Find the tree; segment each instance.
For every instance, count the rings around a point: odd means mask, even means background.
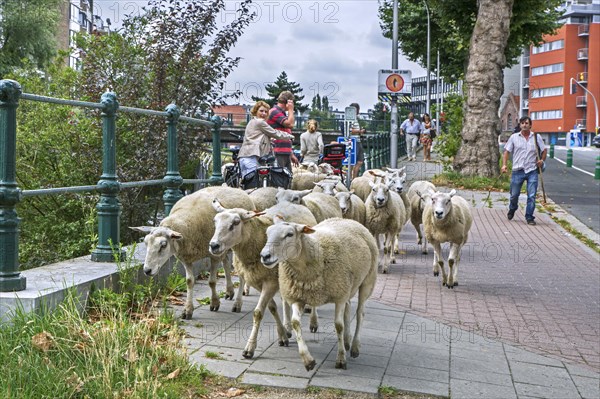
[[[329,101],[327,96],[324,96],[322,100],[322,105],[321,109],[324,111],[329,112]]]
[[[431,55],[435,57],[436,51],[440,51],[441,76],[450,81],[463,78],[465,74],[469,55],[469,46],[478,13],[478,0],[427,0],[430,13]],[[516,63],[523,48],[540,43],[544,34],[552,34],[559,26],[560,12],[557,7],[561,4],[561,0],[520,0],[514,2],[510,19],[510,30],[507,45],[503,52],[506,59],[506,65],[510,67]],[[407,58],[425,67],[427,52],[426,41],[427,14],[422,0],[399,0],[398,24],[399,28],[399,48]],[[393,5],[392,0],[384,0],[379,7],[380,24],[384,37],[392,39]]]
[[[2,78],[9,72],[15,68],[22,67],[25,61],[33,62],[36,67],[42,69],[48,66],[57,51],[56,32],[60,15],[60,6],[64,6],[64,0],[12,0],[0,2],[0,78]]]
[[[251,96],[253,101],[266,101],[270,106],[274,106],[277,102],[277,98],[282,91],[289,91],[295,95],[294,108],[300,113],[305,112],[309,107],[300,103],[306,96],[300,95],[303,90],[297,82],[288,82],[288,77],[286,72],[282,71],[273,84],[268,84],[265,86],[268,96],[267,98],[263,98],[255,96]]]

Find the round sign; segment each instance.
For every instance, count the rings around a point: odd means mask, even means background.
[[[401,91],[404,85],[404,81],[402,77],[398,74],[393,73],[389,75],[386,79],[386,86],[388,90],[395,93]]]

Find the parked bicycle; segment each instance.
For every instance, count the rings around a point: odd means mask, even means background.
[[[259,162],[260,166],[254,171],[246,175],[242,180],[241,185],[243,189],[262,187],[282,187],[287,189],[291,186],[292,174],[287,168],[275,166],[275,157],[271,155],[259,158]]]
[[[232,156],[232,165],[226,165],[224,169],[223,176],[224,181],[228,186],[237,188],[240,187],[241,179],[241,172],[238,160],[238,155],[240,150],[239,146],[231,148]]]

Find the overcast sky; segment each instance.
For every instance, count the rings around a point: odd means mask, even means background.
[[[239,56],[243,58],[238,68],[228,77],[226,90],[243,90],[239,103],[252,104],[251,95],[266,96],[265,84],[272,83],[282,71],[286,72],[290,81],[299,83],[305,96],[303,103],[310,104],[313,97],[318,93],[329,98],[330,105],[341,110],[352,102],[359,102],[362,112],[372,107],[377,101],[378,70],[391,68],[391,40],[383,38],[379,25],[377,0],[346,0],[326,1],[304,0],[287,1],[275,0],[260,0],[253,2],[252,10],[258,13],[256,20],[248,27],[230,52],[230,56]],[[125,0],[94,0],[95,9],[101,13],[103,19],[111,18],[114,27],[119,24],[125,14],[138,13],[145,1]],[[411,69],[413,77],[426,75],[424,69],[414,63],[407,61],[400,53],[399,60],[399,69]],[[220,16],[223,23],[230,23],[235,15],[225,12]],[[227,1],[227,11],[233,11],[240,1]]]

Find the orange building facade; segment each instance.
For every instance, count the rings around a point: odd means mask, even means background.
[[[598,125],[597,107],[593,98],[600,102],[600,1],[593,1],[568,2],[562,19],[563,25],[555,34],[545,36],[543,44],[529,49],[523,57],[522,63],[523,69],[521,107],[521,115],[531,117],[535,131],[540,132],[560,133],[578,129],[588,132],[594,132]],[[578,82],[572,84],[572,78]]]

